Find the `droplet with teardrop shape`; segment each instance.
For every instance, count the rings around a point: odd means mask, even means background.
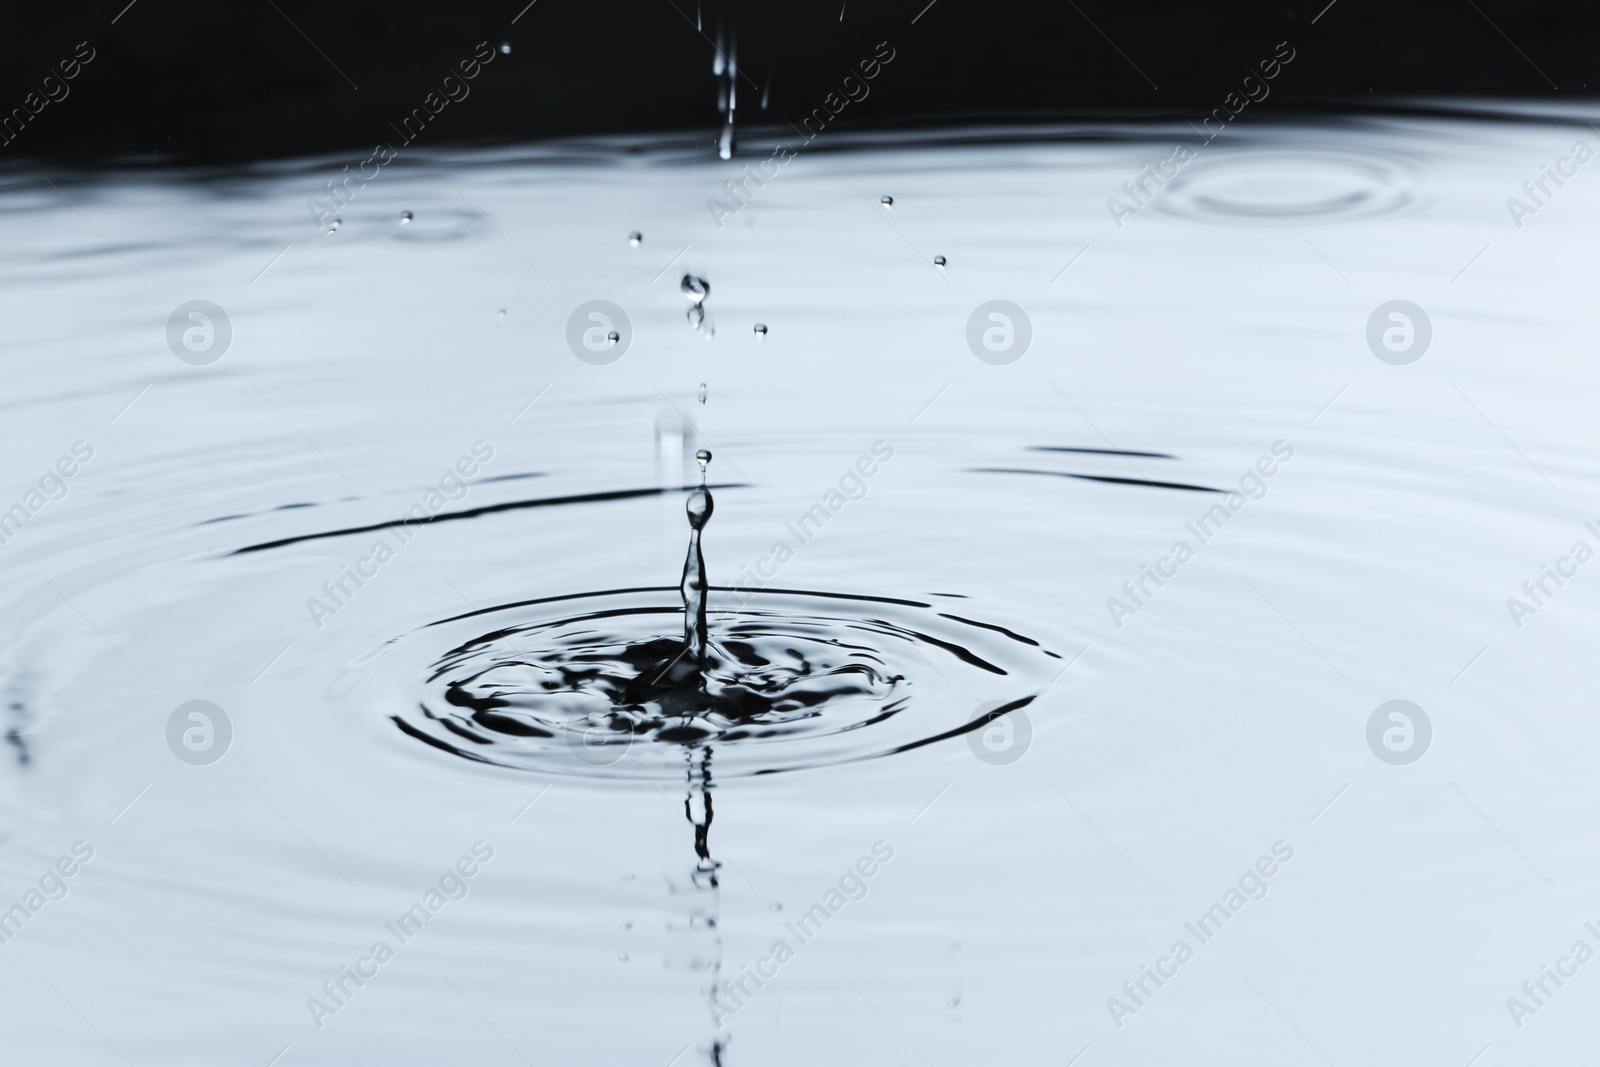
[[[713,457],[709,450],[702,449],[697,451],[695,457],[703,479],[706,474],[708,466]]]

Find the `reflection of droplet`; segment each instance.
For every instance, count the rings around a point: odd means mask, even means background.
[[[698,305],[704,301],[709,294],[710,289],[709,284],[705,279],[686,273],[680,283],[680,290],[691,303]]]
[[[947,262],[946,257],[942,255],[936,255],[933,260],[934,265],[941,268],[945,266]]]
[[[400,225],[408,225],[414,218],[413,212],[406,210],[401,213],[399,221]]]
[[[706,404],[708,390],[707,383],[702,382],[699,386],[698,397],[698,402],[702,405]]]
[[[638,248],[642,241],[642,233],[635,231],[630,233],[628,238],[630,246]]]
[[[881,203],[887,207],[892,207],[894,202],[893,197],[889,195],[885,195],[881,197]]]
[[[757,323],[754,327],[754,333],[759,337],[764,337],[768,332],[768,327],[762,323]]]
[[[502,54],[509,54],[511,51],[511,46],[509,42],[502,42],[499,48]]]

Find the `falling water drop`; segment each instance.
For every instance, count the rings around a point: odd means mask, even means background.
[[[881,204],[886,207],[892,207],[894,202],[893,196],[885,195],[881,197]]]
[[[635,248],[639,247],[642,241],[642,232],[634,231],[629,234],[628,239],[630,246]]]
[[[330,234],[337,231],[342,226],[342,220],[339,218],[334,218],[329,225],[328,233]]]
[[[707,387],[707,383],[703,382],[699,384],[698,398],[698,402],[702,405],[706,404],[708,391]]]
[[[617,344],[620,340],[620,333],[614,330],[609,332],[607,336],[610,344]]]
[[[414,218],[413,212],[406,210],[401,213],[399,220],[399,225],[408,225]]]
[[[754,327],[754,333],[759,338],[764,338],[768,332],[768,327],[762,323],[757,323]]]
[[[686,273],[680,281],[680,290],[692,304],[699,305],[708,297],[710,289],[709,284],[705,279]]]
[[[707,467],[713,456],[708,450],[698,450],[695,457],[701,472],[701,483],[686,499],[686,512],[691,528],[690,539],[680,586],[685,615],[685,651],[683,657],[688,667],[697,672],[704,668],[708,638],[707,600],[709,588],[700,541],[702,532],[713,512],[714,502],[705,482]]]
[[[947,262],[946,257],[942,255],[936,255],[933,260],[933,262],[936,267],[943,268]]]
[[[511,45],[508,40],[500,44],[499,49],[502,54],[510,54],[511,50]]]

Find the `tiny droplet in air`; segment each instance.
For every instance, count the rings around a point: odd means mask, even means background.
[[[894,202],[893,197],[889,195],[885,195],[881,197],[881,203],[887,207],[892,207]]]
[[[697,451],[695,457],[700,469],[702,476],[706,474],[709,462],[713,459],[712,454],[709,450],[702,449]]]
[[[413,212],[406,210],[401,213],[399,220],[399,225],[408,225],[414,218]]]
[[[698,401],[702,406],[706,403],[708,391],[707,387],[707,383],[702,382],[699,386],[698,397]]]
[[[502,54],[509,54],[511,51],[511,44],[507,41],[500,44],[499,49]]]
[[[336,232],[342,226],[342,220],[336,217],[329,225],[328,233]]]
[[[946,257],[942,255],[936,255],[933,260],[934,265],[941,268],[945,266],[947,262]]]
[[[768,331],[768,327],[762,323],[757,323],[754,327],[754,332],[757,337],[764,337]]]
[[[620,343],[620,332],[613,330],[608,333],[608,341],[612,344]]]
[[[642,241],[642,233],[635,231],[629,234],[628,240],[631,247],[639,247]]]

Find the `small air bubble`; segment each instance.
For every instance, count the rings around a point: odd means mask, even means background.
[[[631,247],[639,247],[642,241],[642,233],[635,231],[629,234],[628,240]]]
[[[892,207],[894,202],[893,197],[889,195],[885,195],[881,197],[881,204],[886,207]]]
[[[942,255],[936,255],[933,260],[934,265],[937,267],[943,268],[947,262],[946,257]]]
[[[406,210],[401,213],[399,220],[399,225],[408,225],[414,218],[413,212]]]
[[[499,49],[502,54],[510,54],[511,50],[511,44],[508,42],[502,42]]]
[[[764,337],[768,332],[768,327],[762,323],[757,323],[754,327],[754,333],[759,337]]]

